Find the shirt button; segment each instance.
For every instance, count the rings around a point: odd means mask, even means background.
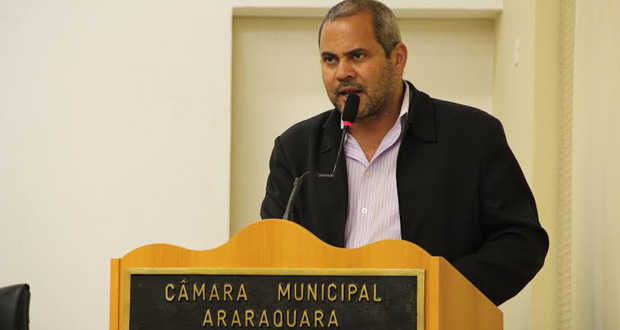
[[[366,177],[370,177],[368,178],[372,177],[372,171],[370,170],[369,169],[366,173]]]
[[[361,210],[362,214],[367,214],[368,212],[367,208],[362,208]]]

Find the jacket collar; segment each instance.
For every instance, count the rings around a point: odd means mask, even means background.
[[[340,141],[340,134],[339,134],[341,130],[340,125],[341,113],[337,109],[333,109],[325,122],[323,126],[324,131],[324,135],[323,139],[321,143],[321,153],[324,153],[330,150],[332,145],[336,148],[338,148]]]
[[[435,115],[435,109],[433,101],[429,95],[416,89],[411,82],[405,81],[409,86],[409,108],[407,118],[407,122],[411,125],[414,135],[419,139],[425,142],[437,142]],[[338,110],[333,109],[323,125],[325,136],[321,144],[321,153],[329,151],[332,145],[336,148],[339,144],[340,133],[340,119],[341,115]]]
[[[411,125],[413,129],[413,133],[421,140],[427,142],[437,142],[436,124],[435,107],[432,98],[427,94],[417,90],[410,81],[406,81],[410,88],[410,102],[408,116],[408,121]]]

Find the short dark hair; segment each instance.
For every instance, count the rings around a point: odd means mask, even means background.
[[[401,40],[400,30],[394,14],[388,7],[379,1],[371,0],[344,0],[331,8],[326,15],[321,23],[319,31],[319,47],[320,45],[320,40],[324,24],[327,22],[333,21],[339,18],[348,17],[366,11],[372,14],[373,20],[373,29],[375,38],[382,47],[385,53],[387,58],[389,58],[392,50]]]

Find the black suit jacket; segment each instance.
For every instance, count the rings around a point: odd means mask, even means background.
[[[402,238],[417,244],[433,255],[444,257],[491,300],[498,305],[517,294],[534,276],[542,266],[548,249],[548,236],[539,223],[534,199],[522,172],[507,143],[501,123],[490,115],[477,109],[432,98],[416,89],[410,84],[410,106],[397,161],[397,184],[401,222]],[[331,172],[336,158],[341,133],[339,112],[331,110],[292,126],[276,139],[270,162],[270,172],[261,211],[261,218],[282,218],[295,178],[307,171]],[[310,178],[301,189],[294,210],[293,219],[330,245],[344,247],[344,235],[348,206],[348,185],[345,160],[342,156],[335,178],[329,179]]]

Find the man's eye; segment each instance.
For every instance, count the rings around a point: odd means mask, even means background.
[[[355,53],[354,55],[353,53],[353,58],[356,59],[361,59],[365,56],[364,55],[363,53]]]
[[[327,56],[325,57],[324,58],[324,62],[330,64],[335,62],[335,57],[333,56]]]

